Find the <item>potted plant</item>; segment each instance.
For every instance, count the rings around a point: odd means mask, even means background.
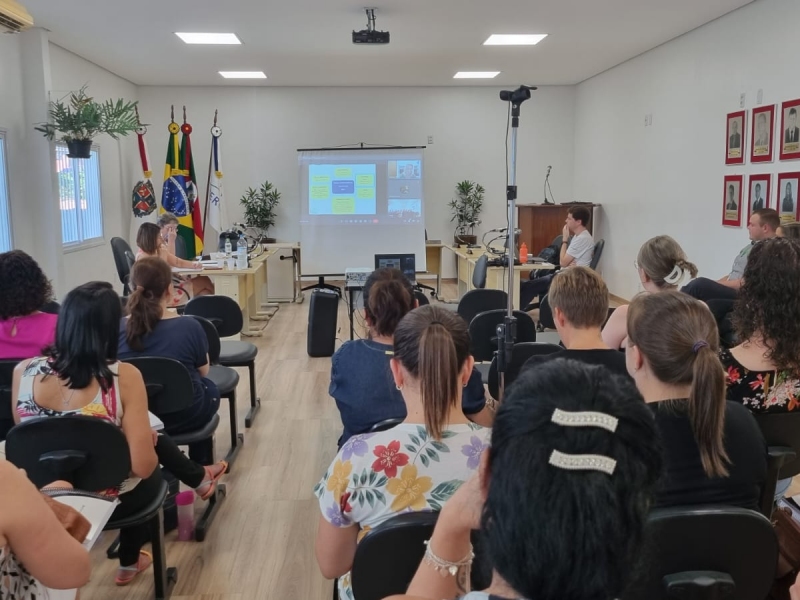
[[[256,190],[249,187],[240,200],[240,204],[244,206],[244,219],[247,226],[253,228],[259,232],[259,243],[276,243],[275,238],[267,237],[268,230],[275,224],[276,210],[281,194],[270,182],[266,181]]]
[[[456,221],[457,225],[454,241],[455,245],[464,244],[474,244],[478,241],[474,233],[474,227],[481,224],[480,215],[484,198],[485,189],[481,185],[471,181],[466,180],[456,184],[456,191],[457,197],[449,203],[453,213],[451,222]]]
[[[49,123],[38,123],[34,130],[42,132],[47,139],[63,141],[67,144],[70,158],[89,158],[93,138],[100,134],[105,133],[115,139],[136,131],[139,125],[135,112],[136,102],[127,102],[122,99],[110,100],[99,103],[87,95],[85,85],[79,91],[70,93],[68,99],[64,98],[50,102],[49,113]]]

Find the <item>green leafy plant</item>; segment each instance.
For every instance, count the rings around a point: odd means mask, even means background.
[[[458,226],[458,234],[463,235],[467,234],[472,235],[475,226],[481,224],[480,215],[483,203],[485,190],[481,185],[471,181],[465,180],[456,184],[456,191],[457,197],[450,201],[449,205],[453,213],[451,222],[456,221]]]
[[[264,237],[270,228],[274,226],[276,218],[276,208],[282,195],[269,181],[265,181],[257,190],[250,187],[240,199],[240,204],[244,206],[244,219],[246,224],[250,227],[260,230]]]
[[[49,112],[49,123],[38,123],[34,130],[41,131],[48,140],[58,139],[67,143],[75,141],[90,141],[99,134],[105,133],[115,139],[135,131],[140,126],[134,110],[138,102],[119,99],[115,101],[109,99],[99,104],[86,94],[87,86],[83,86],[79,91],[70,93],[68,97],[50,102]]]

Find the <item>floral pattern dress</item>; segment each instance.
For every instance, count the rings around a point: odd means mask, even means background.
[[[36,600],[47,598],[42,585],[34,578],[28,572],[22,564],[15,557],[8,546],[0,548],[0,599],[7,600]]]
[[[800,380],[793,376],[790,371],[781,370],[763,371],[751,371],[742,366],[733,356],[728,349],[722,349],[720,353],[720,359],[726,372],[727,394],[727,399],[743,403],[752,413],[779,413],[795,411],[800,409]]]
[[[431,438],[424,426],[404,423],[387,431],[353,436],[343,446],[322,479],[314,488],[323,517],[335,527],[344,528],[355,525],[360,528],[359,541],[373,528],[395,515],[408,512],[437,511],[477,469],[482,453],[488,446],[490,429],[473,424],[450,425],[443,433],[440,442]],[[339,597],[345,600],[354,600],[349,573],[339,578]]]

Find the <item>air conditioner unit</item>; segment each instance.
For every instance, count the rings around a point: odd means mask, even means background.
[[[0,32],[13,33],[17,33],[34,25],[32,16],[26,11],[24,7],[15,0],[0,0]]]

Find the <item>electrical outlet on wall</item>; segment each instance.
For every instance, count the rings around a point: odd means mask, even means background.
[[[763,89],[759,89],[757,93],[757,104],[760,105],[762,104],[763,100]]]
[[[745,108],[746,99],[746,95],[745,93],[741,93],[740,96],[740,108]]]
[[[650,113],[645,115],[645,126],[651,126],[652,124],[652,114]]]
[[[434,142],[434,138],[432,135],[428,135],[430,136],[427,136],[427,144],[432,145]]]

